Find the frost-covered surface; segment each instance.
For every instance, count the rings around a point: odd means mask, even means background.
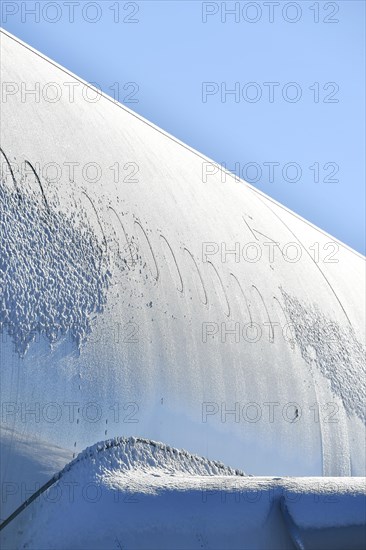
[[[110,276],[107,263],[102,257],[102,250],[97,238],[91,229],[85,212],[80,206],[67,215],[62,212],[53,204],[43,204],[29,193],[9,188],[4,181],[0,179],[0,224],[2,237],[0,249],[0,325],[12,336],[16,351],[21,354],[25,353],[30,343],[35,339],[37,334],[44,334],[51,344],[68,333],[79,347],[91,329],[91,317],[101,311],[106,301],[106,293]]]
[[[326,245],[332,239],[249,186],[217,170],[204,181],[203,174],[209,160],[103,96],[95,104],[84,100],[83,83],[5,33],[1,33],[1,81],[14,83],[20,93],[9,94],[1,107],[0,145],[14,169],[15,185],[2,158],[7,177],[5,193],[6,219],[5,236],[15,260],[7,253],[5,271],[7,291],[2,320],[18,324],[11,338],[4,334],[1,343],[1,401],[7,403],[4,423],[12,438],[4,450],[6,469],[0,483],[44,483],[44,462],[38,449],[48,449],[61,469],[69,460],[56,447],[71,451],[71,457],[101,439],[134,435],[166,442],[202,456],[213,457],[255,475],[360,475],[365,472],[364,426],[361,417],[364,378],[358,354],[320,349],[321,367],[283,336],[286,324],[291,321],[281,289],[303,304],[315,303],[320,313],[347,333],[349,321],[361,342],[364,328],[364,259],[338,242],[337,263],[324,263]],[[153,506],[164,487],[183,486],[185,474],[165,475],[159,467],[149,471],[123,470],[123,460],[117,470],[106,467],[111,484],[148,487]],[[58,102],[22,100],[21,87],[44,89],[51,81],[65,91],[65,77],[76,86],[74,103],[63,94]],[[279,251],[291,242],[299,243],[301,258],[295,262],[286,261]],[[261,258],[256,262],[246,261],[244,253],[236,254],[236,242],[241,250],[254,242]],[[22,500],[20,490],[4,502],[3,517],[12,513]],[[300,338],[307,346],[312,329],[305,307],[299,313],[306,323]],[[216,243],[218,249],[206,262],[202,256],[203,243]],[[76,330],[72,343],[54,340],[56,332]],[[261,336],[256,342],[248,341],[246,329],[252,320]],[[100,178],[84,178],[90,162],[99,166]],[[49,164],[59,167],[57,182],[51,185]],[[274,262],[269,260],[269,242],[279,243]],[[315,243],[319,244],[320,257],[317,264],[309,256]],[[95,403],[96,421],[88,419],[88,403]],[[35,329],[44,332],[23,353]],[[215,333],[205,341],[203,329],[208,323]],[[21,180],[25,164],[30,181]],[[110,283],[105,280],[112,255]],[[110,494],[106,477],[99,483]],[[347,362],[355,360],[356,376]],[[251,422],[251,412],[258,413],[257,422]],[[328,403],[335,413],[329,422]],[[206,483],[213,483],[213,476],[205,476]],[[187,496],[187,515],[192,503]],[[231,332],[239,325],[238,337]],[[70,164],[76,167],[70,178]]]
[[[365,488],[363,478],[261,478],[244,476],[235,470],[162,444],[139,438],[119,438],[97,444],[85,450],[61,472],[59,480],[24,511],[3,531],[4,548],[79,550],[90,549],[193,549],[204,548],[223,549],[293,549],[296,537],[306,541],[312,540],[311,549],[339,548],[336,538],[349,537],[347,549],[362,548],[362,526],[365,522]],[[290,527],[281,511],[281,498],[285,501],[290,517]]]
[[[102,469],[112,467],[122,473],[133,470],[137,470],[142,473],[149,472],[154,469],[161,469],[167,474],[175,475],[176,473],[191,475],[246,475],[242,472],[226,466],[220,462],[209,460],[158,442],[141,438],[129,437],[131,438],[120,437],[98,443],[83,451],[65,468],[65,472],[79,466],[83,467],[85,462],[89,468],[88,461],[90,460]]]
[[[356,414],[364,423],[366,419],[366,388],[362,381],[366,379],[365,349],[357,338],[352,327],[346,324],[344,329],[335,321],[325,317],[316,305],[306,305],[294,296],[290,296],[285,290],[281,288],[284,299],[285,307],[291,321],[296,341],[301,351],[302,356],[310,367],[319,369],[322,375],[329,379],[333,392],[340,397],[348,414]],[[345,364],[347,368],[345,373]]]

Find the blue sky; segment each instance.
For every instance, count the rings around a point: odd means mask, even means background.
[[[120,101],[186,143],[238,173],[266,193],[360,252],[365,253],[365,109],[364,98],[365,76],[365,5],[364,1],[232,2],[169,1],[101,1],[13,2],[2,0],[2,27],[89,82],[96,82],[108,95],[117,95]]]

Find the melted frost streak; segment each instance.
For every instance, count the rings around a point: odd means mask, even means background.
[[[45,335],[51,344],[69,331],[78,348],[91,330],[91,315],[101,311],[106,302],[106,294],[110,278],[110,273],[97,239],[87,222],[86,213],[80,210],[72,215],[68,216],[53,207],[47,209],[41,206],[37,198],[23,193],[20,201],[18,194],[12,191],[4,182],[0,181],[0,224],[2,237],[0,247],[0,323],[12,337],[16,350],[20,355],[24,355],[29,345],[35,338],[36,333]]]
[[[364,380],[366,379],[365,350],[357,338],[352,327],[348,326],[344,329],[340,327],[338,323],[327,318],[319,310],[316,305],[304,305],[296,298],[287,294],[282,288],[281,290],[287,311],[292,324],[296,341],[301,351],[302,356],[311,368],[314,364],[319,370],[330,382],[332,391],[341,398],[348,414],[355,414],[365,423],[365,411],[364,406],[366,395]]]

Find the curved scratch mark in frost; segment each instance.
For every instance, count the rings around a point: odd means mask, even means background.
[[[27,164],[31,169],[38,183],[41,190],[42,196],[47,209],[49,210],[49,207],[44,190],[39,177],[37,173],[31,163],[27,160],[25,160],[25,164]]]

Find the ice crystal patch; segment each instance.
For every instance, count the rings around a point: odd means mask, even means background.
[[[102,311],[105,304],[110,275],[107,259],[103,256],[101,247],[97,237],[89,225],[85,211],[81,209],[67,215],[54,206],[41,204],[36,196],[16,189],[12,190],[4,181],[0,181],[0,225],[1,229],[0,258],[0,324],[11,335],[16,351],[23,356],[36,334],[44,334],[51,344],[69,332],[78,348],[91,330],[91,319],[97,313]]]
[[[301,351],[302,357],[311,366],[315,364],[319,370],[330,382],[332,391],[341,398],[348,414],[355,414],[365,422],[365,410],[364,405],[366,397],[365,384],[366,376],[365,351],[362,345],[358,340],[352,327],[348,324],[343,328],[336,322],[328,318],[320,312],[316,305],[304,304],[295,297],[289,295],[281,288],[286,310],[290,318],[295,339]]]

